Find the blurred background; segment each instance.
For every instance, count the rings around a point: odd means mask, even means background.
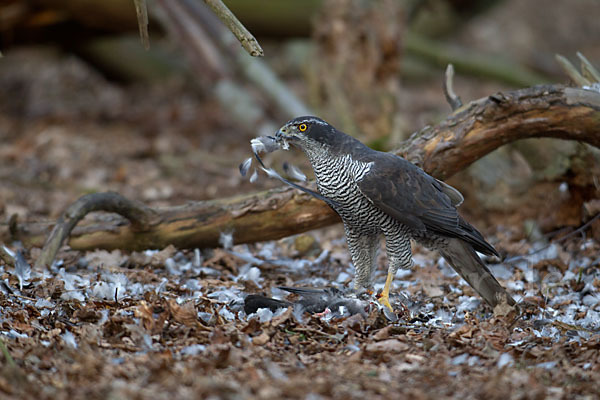
[[[225,197],[280,185],[264,177],[251,184],[237,172],[239,163],[250,155],[249,138],[273,133],[278,126],[302,113],[314,113],[379,150],[393,150],[413,132],[442,120],[451,112],[442,92],[443,71],[449,62],[456,66],[455,90],[465,102],[499,92],[544,83],[570,83],[555,60],[556,53],[575,61],[578,50],[596,65],[600,64],[600,3],[596,0],[483,0],[230,0],[224,1],[263,46],[264,58],[250,57],[203,1],[181,0],[148,1],[150,46],[147,52],[140,42],[133,0],[0,0],[0,139],[0,212],[4,221],[16,213],[23,220],[55,219],[71,202],[85,193],[112,190],[154,206],[180,204],[191,201]],[[479,226],[506,225],[526,236],[567,226],[580,226],[587,218],[585,205],[599,197],[599,151],[584,144],[554,140],[529,140],[502,147],[450,180],[468,199],[461,210]],[[268,161],[274,166],[289,160],[309,173],[308,164],[299,153],[279,152]],[[600,239],[598,223],[591,234]]]

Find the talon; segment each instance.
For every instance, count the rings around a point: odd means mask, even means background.
[[[377,295],[379,303],[385,306],[391,311],[393,312],[393,308],[389,302],[389,294],[394,275],[392,271],[388,269],[388,273],[386,281],[383,289],[381,293]]]
[[[383,294],[378,298],[378,302],[382,305],[385,306],[391,311],[393,311],[393,308],[389,302],[389,296],[384,296]]]

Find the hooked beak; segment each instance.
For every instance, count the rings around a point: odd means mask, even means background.
[[[283,149],[288,150],[289,148],[288,140],[292,140],[295,138],[290,133],[287,126],[284,126],[281,128],[276,132],[275,137],[276,141],[282,145]]]
[[[275,137],[279,141],[283,139],[289,138],[289,134],[288,127],[284,126],[283,126],[276,132]]]

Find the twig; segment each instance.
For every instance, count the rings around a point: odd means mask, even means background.
[[[581,67],[582,73],[586,79],[587,79],[591,82],[600,82],[600,73],[589,61],[581,52],[576,52],[577,56],[581,62]]]
[[[450,105],[453,111],[461,107],[462,105],[462,101],[459,96],[455,93],[453,88],[454,68],[452,64],[448,64],[445,73],[445,78],[443,82],[443,91],[447,101]]]
[[[240,42],[243,48],[253,57],[260,57],[264,55],[263,49],[255,38],[244,26],[226,6],[221,0],[204,0],[205,2],[237,38]]]
[[[142,44],[146,50],[149,50],[150,44],[149,45],[148,22],[148,16],[147,9],[146,0],[133,0],[135,5],[136,12],[140,37]]]
[[[576,85],[580,86],[589,85],[590,83],[586,78],[579,73],[576,68],[567,58],[559,54],[555,54],[555,58],[560,65],[568,76]]]
[[[119,194],[114,192],[107,192],[84,195],[71,205],[60,217],[47,239],[42,252],[36,262],[35,267],[40,268],[45,265],[51,265],[54,260],[59,249],[77,223],[87,214],[94,211],[103,211],[114,212],[123,216],[131,222],[134,229],[139,230],[145,229],[151,225],[156,216],[156,212],[141,203],[127,199]]]

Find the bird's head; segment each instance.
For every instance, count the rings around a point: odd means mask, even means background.
[[[338,131],[322,119],[312,116],[305,116],[292,119],[280,128],[276,134],[276,139],[284,144],[285,147],[287,143],[295,145],[304,150],[307,150],[316,146],[331,146],[335,141],[339,139]]]

